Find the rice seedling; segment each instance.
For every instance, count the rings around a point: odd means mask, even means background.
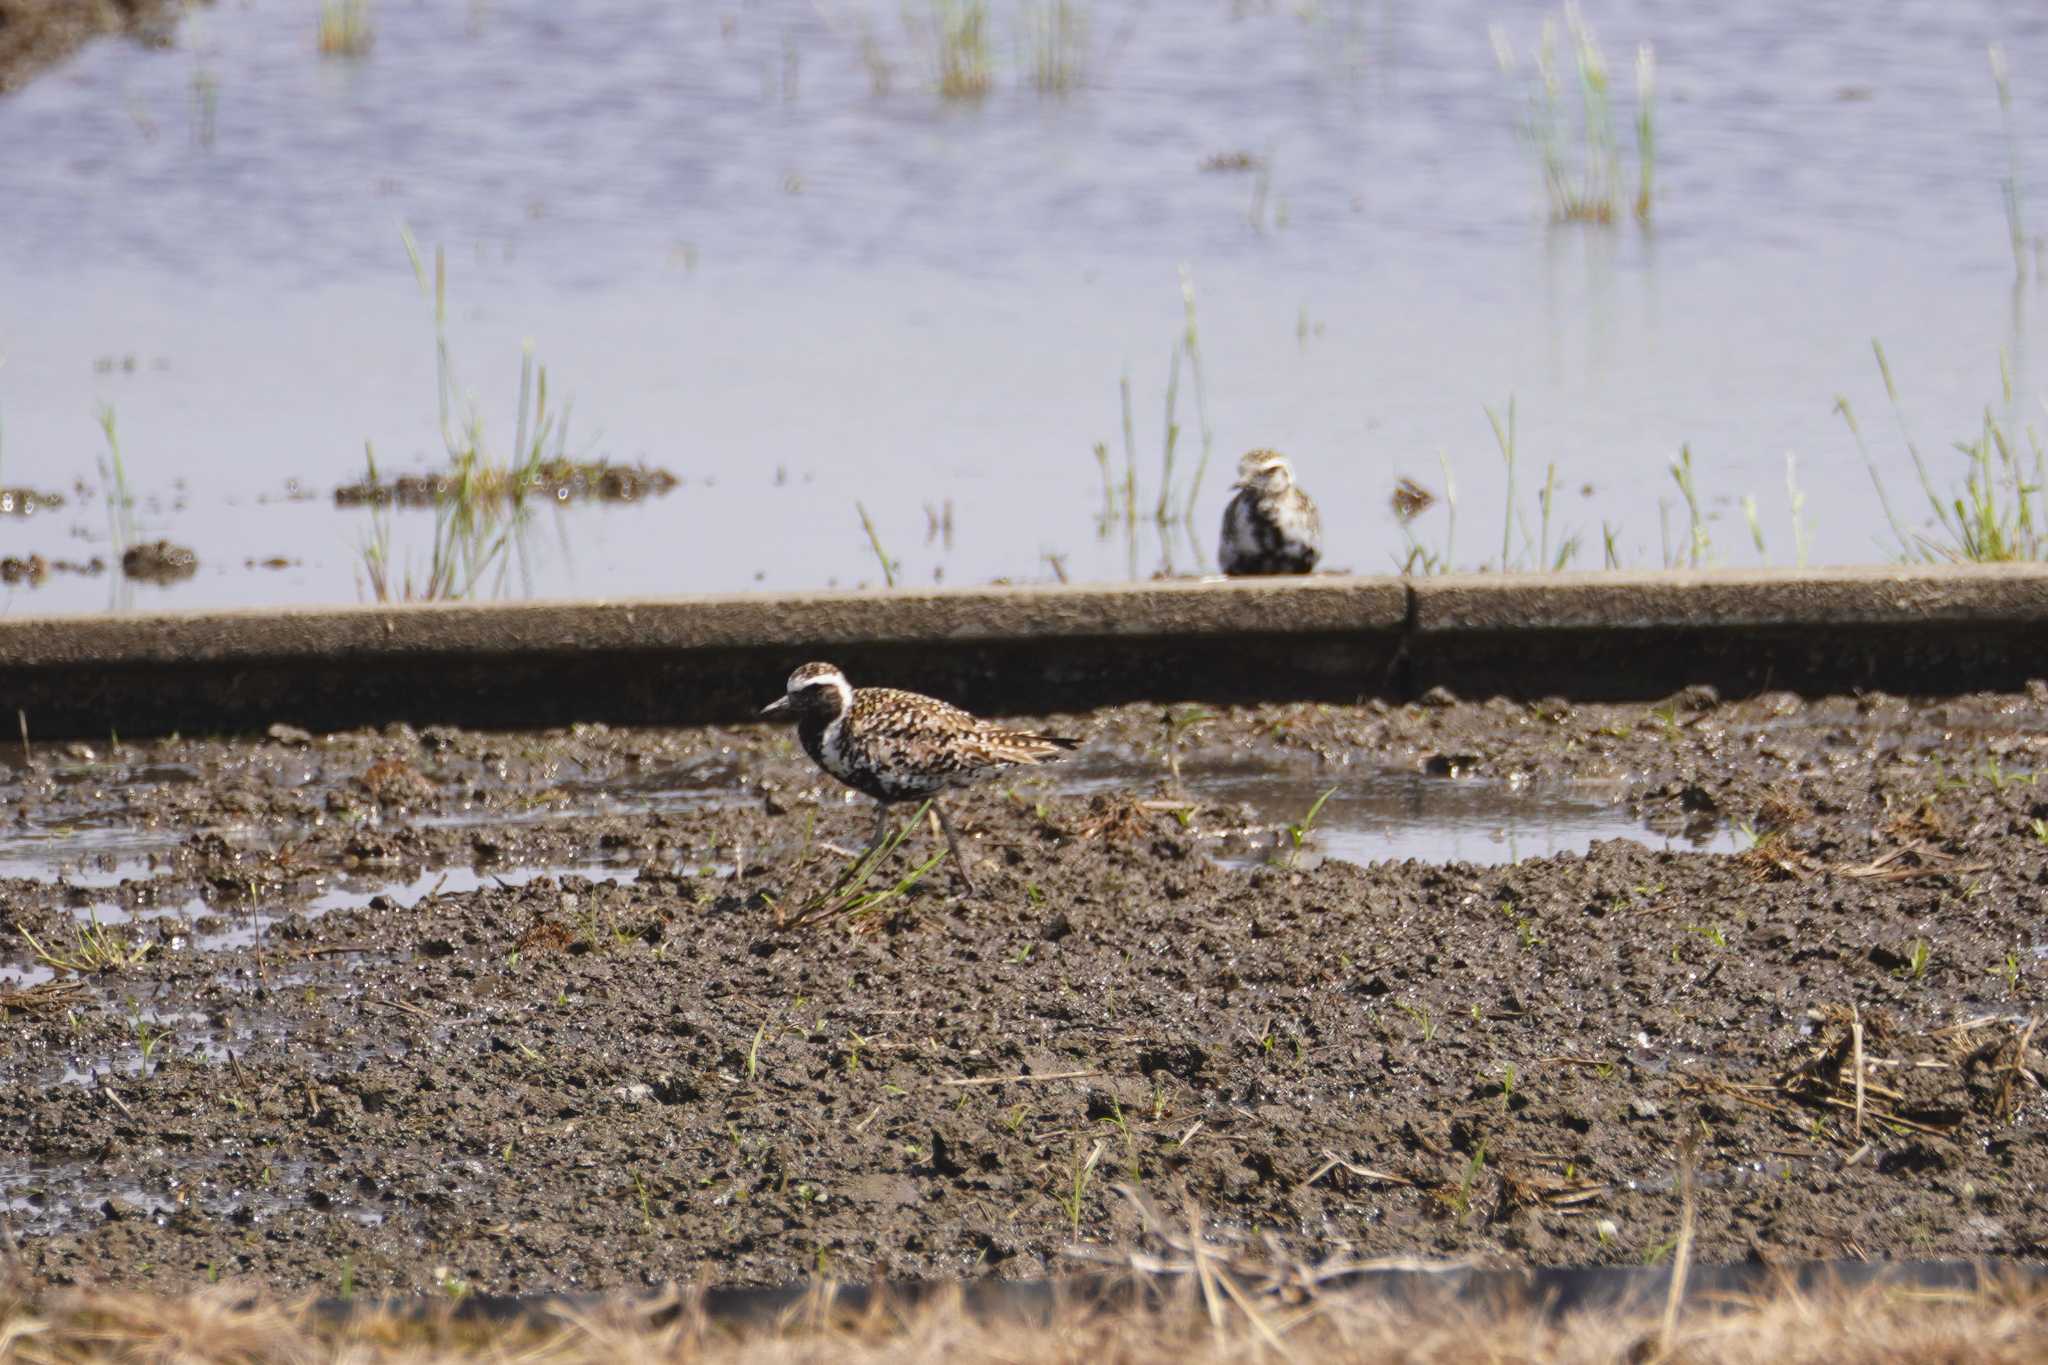
[[[1498,66],[1505,77],[1525,84],[1518,132],[1536,157],[1552,221],[1611,224],[1621,218],[1624,202],[1632,205],[1635,218],[1646,223],[1652,212],[1655,178],[1656,136],[1654,119],[1655,59],[1649,44],[1639,45],[1636,62],[1636,182],[1632,196],[1625,191],[1609,72],[1604,52],[1577,4],[1566,4],[1562,17],[1545,16],[1526,78],[1520,58],[1505,29],[1495,24],[1490,33]],[[1575,116],[1566,93],[1566,66],[1577,94]]]
[[[1195,284],[1190,266],[1184,262],[1179,268],[1184,307],[1185,331],[1181,346],[1187,357],[1193,386],[1201,437],[1201,451],[1184,505],[1184,517],[1192,519],[1213,450],[1214,436],[1207,403],[1199,333]]]
[[[1805,568],[1808,561],[1808,543],[1803,514],[1805,502],[1805,496],[1797,481],[1795,455],[1788,451],[1786,457],[1786,488],[1795,549],[1795,567]]]
[[[360,58],[368,54],[375,42],[375,25],[370,0],[322,0],[319,18],[317,46],[321,56],[332,57]]]
[[[2007,153],[2007,170],[2000,183],[2016,277],[2024,279],[2027,274],[2029,251],[2038,259],[2044,243],[2037,237],[2030,244],[2025,228],[2019,140],[2014,116],[2009,65],[2002,44],[1994,43],[1987,48],[1988,63],[2000,109],[2001,122]]]
[[[1078,0],[1025,0],[1018,13],[1030,82],[1039,95],[1062,95],[1082,86],[1086,80],[1089,51],[1087,6]]]
[[[895,588],[897,566],[884,549],[873,521],[861,503],[856,501],[856,510],[871,547],[882,571],[886,588]]]
[[[1165,394],[1165,407],[1163,423],[1163,448],[1159,496],[1154,515],[1155,524],[1166,527],[1172,519],[1169,509],[1172,490],[1175,454],[1180,430],[1176,415],[1182,348],[1177,344],[1170,353],[1168,382]]]
[[[1508,400],[1505,424],[1491,406],[1484,409],[1505,465],[1505,488],[1504,515],[1500,564],[1503,572],[1508,571],[1513,563],[1512,548],[1512,534],[1515,511],[1515,467],[1516,463],[1515,400],[1512,394]]]
[[[108,506],[110,559],[118,564],[136,538],[133,517],[133,500],[129,488],[117,425],[116,411],[111,404],[100,404],[95,415],[104,435],[106,454],[99,466],[103,492]]]
[[[1106,1142],[1098,1138],[1084,1159],[1077,1148],[1074,1164],[1066,1188],[1055,1200],[1067,1216],[1072,1236],[1078,1240],[1088,1190],[1094,1173],[1106,1148]]]
[[[1713,562],[1711,542],[1697,488],[1689,445],[1682,445],[1679,457],[1670,464],[1670,472],[1685,502],[1688,514],[1688,536],[1683,561],[1687,567],[1697,568],[1710,566]]]

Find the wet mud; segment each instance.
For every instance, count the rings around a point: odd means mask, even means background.
[[[2048,1118],[2039,1019],[2048,990],[2048,687],[2029,692],[1918,703],[1882,696],[1721,700],[1702,689],[1651,707],[1462,701],[1443,692],[1413,706],[1134,707],[1032,722],[1089,739],[1075,763],[952,800],[984,895],[964,900],[944,864],[910,878],[944,843],[923,827],[855,894],[833,887],[871,823],[775,729],[273,732],[260,740],[82,744],[6,750],[0,885],[0,1208],[30,1273],[61,1282],[172,1287],[243,1275],[286,1291],[538,1292],[668,1281],[1031,1275],[1077,1268],[1072,1248],[1124,1246],[1140,1231],[1126,1185],[1228,1234],[1308,1257],[1457,1256],[1489,1263],[1651,1263],[1671,1254],[1685,1152],[1696,1169],[1699,1259],[2042,1257],[2048,1245]],[[1326,857],[1334,827],[1210,797],[1209,774],[1255,762],[1312,790],[1400,779],[1530,804],[1600,791],[1640,834],[1518,860],[1443,862]]]
[[[564,503],[588,501],[624,503],[665,495],[679,485],[680,480],[667,469],[646,465],[556,458],[505,473],[492,473],[483,495],[515,500],[530,497]],[[476,485],[453,473],[429,472],[382,479],[375,475],[335,488],[334,503],[342,508],[389,504],[426,509],[477,496]]]
[[[16,88],[90,39],[104,34],[121,33],[154,46],[169,46],[181,7],[162,0],[0,0],[0,93]]]

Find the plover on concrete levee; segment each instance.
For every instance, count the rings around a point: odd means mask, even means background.
[[[1237,493],[1225,509],[1218,554],[1219,564],[1225,575],[1305,574],[1313,570],[1321,555],[1321,522],[1314,502],[1296,485],[1288,459],[1273,450],[1259,449],[1246,453],[1240,461]]]
[[[874,834],[862,857],[880,845],[887,833],[889,805],[935,797],[946,788],[968,787],[1009,767],[1041,763],[1080,746],[1077,739],[1009,729],[978,718],[946,702],[917,693],[887,688],[853,688],[837,666],[816,661],[797,668],[787,680],[785,695],[763,709],[762,715],[793,715],[801,745],[812,760],[835,779],[879,802]],[[933,807],[948,842],[956,870],[970,893],[976,889],[945,808],[934,799]]]

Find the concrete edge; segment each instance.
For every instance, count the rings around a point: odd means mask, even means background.
[[[1014,642],[1071,638],[1182,638],[1399,632],[1427,635],[1585,629],[1640,631],[1765,626],[1834,630],[1846,626],[2048,622],[2048,564],[2036,565],[1883,566],[1814,570],[1592,572],[1549,575],[1341,576],[1255,580],[1189,580],[1131,585],[1017,586],[861,593],[751,594],[641,599],[212,610],[100,615],[0,617],[0,668],[389,655],[517,655],[615,650],[651,651],[959,642]]]
[[[320,730],[405,721],[525,729],[587,721],[631,725],[720,723],[750,719],[795,664],[817,657],[840,663],[856,681],[913,687],[989,714],[1038,714],[1144,701],[1407,701],[1440,686],[1461,695],[1646,701],[1701,683],[1733,696],[1780,688],[1816,693],[1874,689],[1923,695],[2019,689],[2048,674],[2048,565],[1397,578],[1334,577],[525,603],[345,607],[0,618],[0,716],[44,737],[247,731],[281,721]]]
[[[1126,586],[1022,586],[858,593],[764,594],[497,604],[454,603],[0,618],[0,668],[393,655],[525,655],[623,650],[656,652],[773,647],[794,651],[848,645],[1055,640],[1066,638],[1192,638],[1257,634],[1347,634],[1400,631],[1410,614],[1407,587],[1399,578],[1330,577],[1321,579],[1167,582]]]
[[[1414,630],[1419,635],[1542,629],[1699,628],[1747,626],[1837,629],[1849,625],[1923,625],[1933,623],[2048,622],[2048,564],[1972,565],[1866,566],[1817,570],[1747,570],[1642,572],[1576,572],[1551,575],[1453,575],[1413,580]]]

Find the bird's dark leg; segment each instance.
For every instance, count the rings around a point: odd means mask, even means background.
[[[947,840],[956,870],[969,895],[977,894],[967,863],[962,854],[956,834],[943,806],[934,798],[932,809]]]

